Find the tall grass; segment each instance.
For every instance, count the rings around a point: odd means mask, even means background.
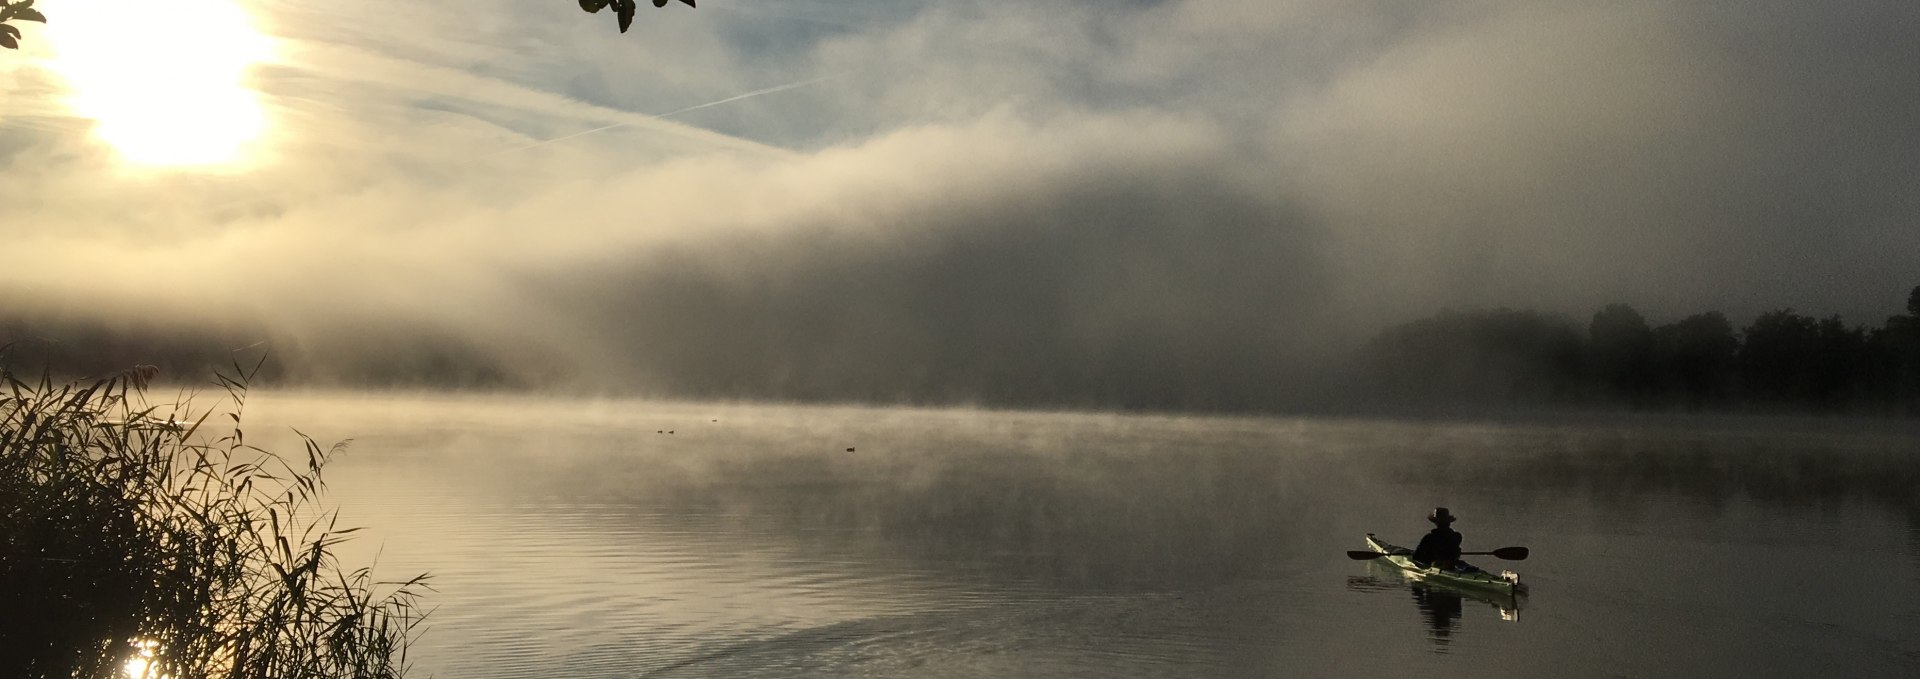
[[[87,382],[60,384],[45,376],[26,382],[0,367],[0,667],[28,677],[101,677],[390,678],[405,674],[407,641],[424,618],[425,575],[398,582],[377,582],[367,568],[345,569],[329,550],[357,529],[336,527],[336,514],[323,504],[322,468],[345,444],[323,447],[302,433],[305,454],[291,460],[247,444],[241,417],[255,368],[217,378],[230,400],[225,408],[196,413],[191,405],[146,406],[148,368]]]

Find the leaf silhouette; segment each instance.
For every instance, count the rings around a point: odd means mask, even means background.
[[[10,49],[18,49],[18,41],[10,34],[0,33],[0,46]]]
[[[580,7],[585,11],[591,13],[596,13],[607,6],[611,0],[578,0]]]
[[[23,5],[15,5],[13,14],[16,19],[46,23],[46,18],[39,11]]]
[[[619,28],[620,32],[625,33],[631,25],[637,6],[634,0],[614,0],[614,4],[618,17]]]

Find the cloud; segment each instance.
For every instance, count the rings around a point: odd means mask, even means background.
[[[1301,154],[1311,195],[1356,232],[1358,240],[1388,247],[1368,252],[1405,277],[1400,283],[1444,289],[1452,298],[1587,308],[1608,300],[1627,300],[1667,313],[1717,306],[1739,314],[1778,304],[1847,314],[1858,321],[1876,321],[1920,274],[1896,254],[1920,245],[1920,233],[1886,217],[1912,206],[1892,185],[1911,175],[1915,135],[1886,116],[1919,96],[1911,84],[1889,82],[1872,74],[1920,62],[1913,49],[1894,49],[1865,4],[1824,10],[1826,26],[1800,26],[1792,3],[1775,3],[1771,11],[1704,10],[1649,3],[1587,4],[1539,3],[1507,8],[1399,43],[1275,121],[1278,152]],[[1816,40],[1803,33],[1830,29],[1848,25]]]
[[[1894,30],[1918,11],[1905,4],[1771,2],[1753,10],[1650,3],[1244,1],[850,3],[822,1],[646,11],[629,36],[569,6],[496,2],[407,5],[278,3],[253,7],[283,48],[255,77],[279,131],[259,166],[226,175],[130,172],[85,138],[86,122],[63,118],[51,80],[27,67],[2,72],[0,235],[21,257],[0,268],[0,295],[23,307],[258,323],[298,340],[319,359],[348,361],[371,350],[356,329],[416,326],[534,370],[532,379],[687,394],[1101,402],[1258,400],[1372,328],[1446,306],[1535,306],[1581,314],[1606,301],[1630,301],[1660,318],[1716,307],[1736,316],[1783,304],[1869,323],[1895,310],[1920,273],[1913,192],[1917,48]],[[661,119],[656,114],[829,76],[817,82]]]

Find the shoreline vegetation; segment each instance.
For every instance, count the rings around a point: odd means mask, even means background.
[[[1880,327],[1849,326],[1838,316],[1818,318],[1783,309],[1763,313],[1738,331],[1721,312],[1704,312],[1655,327],[1628,304],[1609,304],[1596,312],[1584,328],[1563,316],[1507,308],[1439,315],[1387,328],[1361,350],[1358,370],[1376,397],[1389,402],[1530,403],[1564,406],[1608,406],[1646,412],[1737,412],[1920,416],[1920,286],[1908,295],[1907,314],[1890,316]]]
[[[369,568],[347,569],[330,550],[357,530],[335,525],[336,514],[323,504],[322,468],[345,444],[325,448],[303,434],[304,456],[290,460],[247,444],[242,419],[252,370],[216,378],[230,400],[228,407],[195,412],[186,393],[176,405],[147,406],[146,390],[157,369],[147,365],[88,382],[58,383],[47,373],[24,381],[0,364],[0,551],[0,610],[8,611],[0,637],[0,666],[27,677],[117,678],[294,677],[386,679],[405,675],[407,643],[425,617],[421,597],[428,588],[425,574],[394,583],[376,580]]]
[[[1909,293],[1906,312],[1876,326],[1850,325],[1837,316],[1815,317],[1784,309],[1763,313],[1742,327],[1717,311],[1656,325],[1627,304],[1607,304],[1584,322],[1561,314],[1503,308],[1443,312],[1388,327],[1329,360],[1289,359],[1257,344],[1194,352],[1212,340],[1164,343],[1170,333],[1149,333],[1142,347],[1093,349],[1039,340],[1036,355],[1060,358],[1058,363],[1036,364],[1016,346],[978,348],[978,355],[914,355],[901,351],[868,352],[858,363],[800,350],[774,351],[734,337],[690,354],[685,347],[635,353],[650,391],[636,392],[619,368],[571,369],[556,355],[492,352],[454,333],[381,324],[352,342],[276,338],[265,328],[173,326],[124,322],[115,324],[50,316],[0,316],[0,342],[13,341],[16,367],[89,375],[138,364],[156,365],[167,376],[203,375],[232,360],[233,348],[265,344],[293,347],[256,376],[264,386],[291,387],[560,392],[680,399],[1120,411],[1328,414],[1428,414],[1454,412],[1596,412],[1803,414],[1920,417],[1920,286]]]

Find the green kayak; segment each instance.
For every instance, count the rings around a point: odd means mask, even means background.
[[[1392,564],[1400,569],[1411,579],[1424,582],[1445,584],[1476,591],[1493,592],[1509,595],[1517,595],[1525,592],[1527,587],[1519,581],[1518,575],[1510,571],[1495,574],[1464,564],[1466,570],[1445,570],[1417,565],[1410,557],[1412,550],[1382,541],[1372,533],[1368,533],[1366,539],[1368,546],[1374,550],[1389,555],[1378,559]]]

